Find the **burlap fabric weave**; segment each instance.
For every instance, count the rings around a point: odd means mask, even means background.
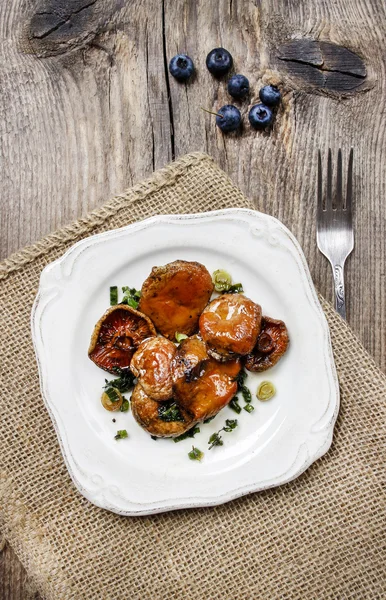
[[[137,518],[120,517],[93,506],[76,491],[65,468],[56,436],[40,395],[38,377],[30,335],[30,313],[42,268],[84,236],[122,226],[159,213],[198,212],[226,207],[254,207],[206,155],[194,154],[184,157],[75,224],[52,235],[0,264],[1,431],[0,436],[0,526],[44,597],[59,599],[187,599],[191,600],[373,598],[386,597],[385,564],[385,494],[384,483],[385,453],[385,405],[386,379],[343,321],[339,318],[327,302],[321,301],[329,322],[341,388],[341,408],[331,450],[298,479],[282,487],[254,494],[218,507],[189,510]]]

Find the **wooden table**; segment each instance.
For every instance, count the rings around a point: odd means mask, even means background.
[[[326,297],[332,299],[332,278],[327,260],[317,251],[315,226],[317,150],[342,147],[346,158],[352,145],[355,153],[355,249],[346,266],[348,321],[380,367],[386,368],[385,229],[386,154],[385,99],[386,59],[384,33],[386,29],[385,4],[380,0],[311,0],[307,2],[272,0],[32,0],[13,0],[0,5],[1,50],[0,57],[1,162],[0,181],[0,259],[82,215],[181,154],[197,150],[208,151],[259,209],[279,218],[295,233],[304,250],[316,285]],[[234,56],[235,70],[248,76],[252,89],[250,105],[258,99],[258,90],[265,81],[280,83],[285,94],[272,131],[263,134],[251,130],[247,120],[248,102],[240,104],[245,126],[240,134],[223,136],[216,127],[215,118],[200,109],[215,110],[230,102],[224,81],[215,80],[204,67],[206,54],[216,46],[226,47]],[[10,600],[35,597],[22,567],[7,545],[0,556],[0,598]],[[168,60],[178,52],[187,52],[195,62],[197,74],[191,84],[179,84],[167,73]]]

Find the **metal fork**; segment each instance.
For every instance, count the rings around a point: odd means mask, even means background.
[[[333,202],[332,181],[333,177],[332,168],[332,154],[330,148],[328,152],[327,177],[325,205],[323,204],[322,161],[320,149],[318,156],[318,195],[317,218],[317,244],[319,249],[329,261],[332,266],[335,290],[335,308],[342,318],[346,319],[346,312],[344,278],[344,269],[345,261],[354,248],[354,239],[352,221],[352,181],[353,159],[353,149],[351,148],[348,165],[346,193],[346,201],[343,197],[342,172],[342,150],[338,149],[335,202]]]

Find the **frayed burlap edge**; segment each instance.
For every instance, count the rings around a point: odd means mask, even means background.
[[[114,197],[100,208],[96,209],[83,218],[47,236],[34,244],[15,253],[6,259],[0,262],[0,280],[6,278],[9,274],[18,270],[49,251],[65,243],[84,237],[95,229],[130,203],[143,200],[156,191],[174,184],[185,172],[192,165],[201,161],[214,161],[208,154],[197,152],[182,157],[165,167],[157,171],[150,177]]]

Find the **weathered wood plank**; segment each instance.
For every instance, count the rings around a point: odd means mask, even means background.
[[[384,103],[386,83],[384,41],[386,18],[383,4],[374,0],[296,2],[276,0],[162,0],[33,0],[13,0],[0,4],[0,258],[7,255],[85,213],[178,155],[195,150],[207,150],[248,196],[254,199],[258,208],[281,219],[296,234],[306,254],[315,283],[326,296],[332,299],[332,280],[329,265],[315,247],[316,150],[342,147],[346,156],[353,145],[355,154],[355,250],[347,265],[348,320],[379,365],[386,370],[385,234],[386,138]],[[239,104],[244,118],[243,132],[224,137],[216,128],[214,119],[200,108],[217,109],[230,101],[224,81],[214,80],[205,67],[205,56],[213,47],[222,45],[233,53],[236,69],[249,77],[253,91],[248,102]],[[268,81],[280,83],[285,95],[271,133],[257,133],[249,128],[247,118],[248,106],[257,101],[259,86]],[[8,600],[27,597],[24,576],[8,551],[0,560],[0,580]],[[167,62],[178,51],[186,51],[196,62],[197,74],[193,82],[181,85],[167,75]]]

